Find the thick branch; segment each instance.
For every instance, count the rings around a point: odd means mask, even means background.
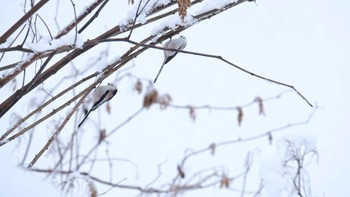
[[[50,0],[42,0],[38,3],[29,11],[20,19],[9,29],[0,37],[0,44],[4,43],[20,26],[24,23],[35,13]]]

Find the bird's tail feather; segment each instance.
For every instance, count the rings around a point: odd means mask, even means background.
[[[83,119],[78,126],[78,128],[81,126],[88,116],[92,110],[92,107],[87,113]]]
[[[156,82],[165,64],[165,62],[164,62],[161,67],[153,82],[154,84]]]

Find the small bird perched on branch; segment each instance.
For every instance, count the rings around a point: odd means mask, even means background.
[[[116,86],[110,83],[107,85],[97,87],[94,91],[93,100],[93,104],[92,108],[88,111],[83,119],[78,126],[78,128],[81,126],[86,119],[90,113],[96,109],[104,103],[110,100],[116,95],[117,91],[118,91]]]
[[[165,43],[164,48],[169,49],[174,49],[172,50],[164,50],[164,60],[162,65],[155,79],[154,78],[154,83],[156,82],[165,64],[166,64],[172,59],[176,56],[179,50],[183,50],[186,46],[187,45],[187,41],[185,37],[183,36],[178,37],[180,38],[172,39],[170,40]]]

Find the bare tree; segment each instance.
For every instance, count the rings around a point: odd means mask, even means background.
[[[158,175],[146,186],[123,184],[123,180],[113,181],[94,175],[95,165],[99,161],[96,156],[101,146],[106,146],[106,155],[108,156],[109,137],[143,113],[147,113],[147,109],[154,105],[159,105],[162,110],[170,109],[187,110],[190,118],[195,121],[198,111],[205,109],[214,110],[236,111],[238,125],[243,121],[243,110],[255,105],[259,108],[259,114],[265,115],[264,103],[280,99],[286,92],[267,98],[257,97],[240,106],[186,105],[173,104],[171,94],[161,94],[150,81],[131,74],[124,68],[134,59],[148,50],[169,50],[158,45],[164,41],[208,19],[231,9],[243,3],[249,3],[253,0],[241,0],[223,3],[220,8],[212,7],[195,15],[187,14],[189,7],[200,3],[204,0],[171,0],[167,1],[145,0],[122,2],[129,3],[134,14],[123,23],[114,23],[109,30],[98,32],[97,36],[88,38],[84,42],[80,36],[88,29],[94,28],[99,16],[109,4],[109,0],[95,0],[79,14],[74,1],[70,0],[70,7],[65,7],[65,11],[71,9],[73,14],[72,22],[60,28],[57,21],[58,7],[54,19],[43,16],[39,13],[50,1],[42,0],[38,2],[24,0],[24,15],[0,36],[0,63],[13,61],[0,66],[1,77],[0,88],[13,87],[12,92],[6,92],[0,102],[0,118],[11,116],[12,121],[9,129],[0,131],[0,148],[10,143],[24,139],[19,145],[26,150],[21,164],[29,170],[44,173],[51,178],[59,180],[62,185],[72,185],[79,177],[73,175],[79,174],[87,183],[91,196],[108,193],[108,191],[98,191],[95,184],[101,184],[116,188],[134,190],[142,194],[168,195],[176,196],[189,191],[214,187],[230,189],[241,195],[259,196],[263,187],[263,183],[252,192],[245,187],[253,159],[252,153],[247,154],[244,167],[239,174],[230,174],[225,167],[215,166],[209,169],[199,169],[194,172],[186,172],[187,161],[209,152],[213,157],[220,147],[261,139],[267,139],[272,143],[274,133],[308,123],[312,115],[304,121],[291,123],[266,131],[259,135],[213,143],[199,150],[186,151],[176,168],[173,178],[161,186],[153,186],[162,177],[162,163],[157,167]],[[113,75],[117,81],[127,78],[133,80],[134,84],[131,88],[143,98],[142,107],[138,109],[113,129],[109,130],[98,128],[98,139],[86,152],[82,150],[84,134],[77,127],[84,102],[89,104],[91,91]],[[243,68],[220,56],[201,52],[179,50],[176,52],[216,59],[254,77],[287,87],[299,95],[306,103],[312,107],[311,103],[292,85],[265,77]],[[306,152],[300,155],[293,152],[292,159],[286,162],[297,161],[297,171],[293,180],[294,188],[300,196],[307,196],[303,170]],[[129,46],[120,57],[115,57],[112,62],[104,64],[99,71],[91,71],[90,67],[109,55],[108,47],[101,50],[97,47],[104,43],[115,45],[129,44]],[[42,125],[50,125],[50,120],[55,122],[54,126],[49,126],[50,136],[33,158],[27,153],[31,148],[34,134],[38,132],[37,128]],[[33,111],[23,116],[12,110],[16,103],[27,100]],[[141,32],[150,25],[159,24],[159,30],[153,34],[145,34],[141,40],[133,40],[133,34]],[[137,168],[137,164],[128,159],[109,157],[102,161],[112,166],[115,161],[124,161]],[[77,57],[92,60],[90,64],[78,68],[73,62]],[[175,14],[179,19],[170,26],[161,24],[161,20]],[[51,167],[47,168],[37,167],[37,161],[47,159]],[[59,137],[63,130],[72,130],[70,137],[67,141]],[[243,180],[242,187],[238,189],[231,183],[237,180]],[[45,89],[43,83],[57,83],[50,89]],[[55,36],[51,26],[55,23],[59,31]],[[68,68],[70,75],[63,75],[60,71]],[[36,90],[40,90],[43,94],[40,98],[36,96]],[[101,52],[92,55],[88,52],[93,50]],[[45,40],[43,34],[49,35],[50,40]],[[71,128],[67,122],[74,122]],[[107,103],[107,112],[111,108]],[[51,157],[43,157],[44,153]]]

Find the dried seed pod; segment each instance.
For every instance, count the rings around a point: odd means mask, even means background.
[[[243,111],[241,107],[239,107],[237,108],[238,112],[238,118],[237,116],[238,124],[240,127],[243,119]]]
[[[183,22],[187,14],[187,10],[191,5],[191,1],[189,0],[178,0],[178,11],[181,19]]]
[[[273,137],[270,131],[268,134],[268,140],[270,145],[272,145],[273,139]]]
[[[158,96],[158,91],[154,89],[152,89],[152,90],[145,94],[143,103],[143,107],[147,109],[153,104],[157,102]]]
[[[197,116],[195,108],[192,106],[188,106],[190,118],[194,121],[195,121]]]
[[[260,97],[256,97],[255,100],[258,104],[259,108],[259,115],[265,115],[265,112],[263,103],[263,99]]]
[[[179,165],[178,164],[177,169],[179,174],[181,178],[185,178],[185,174],[181,166]]]
[[[214,156],[215,155],[216,145],[217,144],[213,143],[208,147],[211,149],[211,155]]]
[[[134,90],[139,94],[141,94],[143,89],[143,86],[141,81],[139,80],[138,79],[134,86]]]
[[[105,129],[100,129],[99,132],[99,137],[98,141],[99,145],[102,141],[104,141],[106,137],[107,136],[106,131]]]
[[[90,181],[88,185],[90,194],[90,197],[97,197],[97,189],[95,185]]]
[[[230,186],[230,182],[231,182],[229,178],[224,174],[222,177],[221,181],[220,182],[220,188],[229,188]]]
[[[172,101],[172,99],[170,95],[169,94],[165,94],[165,95],[160,96],[157,98],[157,102],[160,104],[160,108],[162,109],[166,109],[170,104]]]

